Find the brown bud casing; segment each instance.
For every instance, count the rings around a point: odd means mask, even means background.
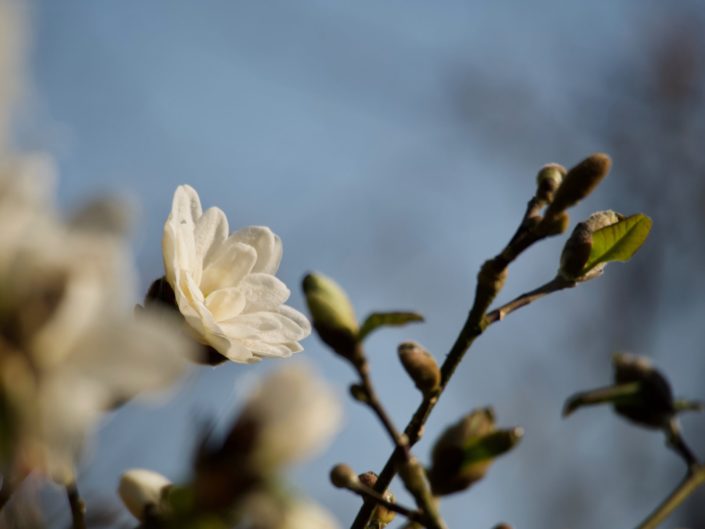
[[[560,186],[567,172],[567,170],[562,165],[555,163],[551,163],[542,167],[539,171],[536,178],[537,182],[537,186],[536,197],[547,205],[553,201],[555,193]]]
[[[595,153],[579,163],[568,171],[560,186],[555,193],[553,200],[546,210],[546,216],[550,217],[571,207],[589,195],[608,173],[611,167],[611,160],[609,156],[603,153]]]
[[[383,528],[394,520],[396,516],[396,512],[392,511],[385,507],[378,505],[374,510],[371,516],[370,526],[381,528]],[[369,488],[374,489],[378,478],[377,474],[371,471],[368,471],[358,476],[360,483]],[[383,493],[384,499],[392,503],[395,503],[395,496],[388,490]]]
[[[413,342],[404,342],[398,346],[398,352],[401,363],[415,385],[424,396],[432,395],[440,390],[441,374],[435,359],[430,353],[417,343]]]
[[[624,417],[643,426],[654,428],[660,428],[665,426],[677,412],[671,387],[666,377],[653,367],[646,357],[622,353],[614,355],[613,360],[615,383],[620,384],[639,383],[639,392],[632,401],[614,405],[615,411]]]
[[[345,464],[338,464],[333,467],[330,472],[330,479],[332,484],[337,488],[354,489],[360,482],[357,475],[352,468]]]

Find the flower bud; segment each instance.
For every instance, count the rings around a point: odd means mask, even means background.
[[[483,477],[496,457],[500,456],[515,446],[523,436],[523,430],[519,428],[495,430],[494,416],[490,407],[473,411],[445,431],[433,447],[431,467],[429,471],[429,478],[434,495],[445,495],[464,490]]]
[[[544,217],[532,228],[535,233],[542,236],[547,237],[561,234],[566,231],[570,223],[570,218],[567,212],[563,211],[553,216],[548,217]]]
[[[385,507],[378,505],[374,510],[371,516],[369,527],[383,528],[394,520],[396,516],[395,512],[390,510]],[[359,481],[365,486],[374,489],[378,479],[377,474],[371,471],[358,475]],[[383,493],[383,498],[391,503],[395,503],[395,496],[388,490]]]
[[[593,213],[586,221],[577,224],[573,232],[566,242],[560,258],[559,276],[572,281],[586,281],[602,274],[606,263],[599,264],[585,272],[584,268],[590,257],[593,241],[592,234],[600,229],[618,222],[624,217],[610,210]]]
[[[571,207],[581,200],[588,196],[607,174],[611,167],[611,160],[608,155],[601,153],[595,153],[590,156],[569,170],[558,189],[556,190],[552,201],[546,211],[546,216],[550,217]]]
[[[337,488],[354,489],[361,481],[351,467],[345,464],[338,464],[331,469],[330,476],[331,483]]]
[[[613,404],[617,413],[630,420],[641,425],[654,428],[664,427],[676,413],[676,409],[670,383],[645,357],[623,353],[614,354],[613,361],[615,383],[620,385],[638,382],[639,390],[633,398],[625,401],[618,401]]]
[[[131,469],[122,474],[118,489],[118,493],[126,507],[134,517],[141,521],[145,521],[145,513],[148,508],[154,508],[159,510],[163,497],[171,483],[167,478],[160,474],[146,469]]]
[[[398,350],[399,357],[404,368],[413,381],[415,385],[424,396],[428,396],[437,392],[440,388],[441,374],[437,364],[434,358],[430,353],[417,343],[413,342],[405,342],[399,345]]]
[[[308,307],[312,317],[314,327],[322,340],[338,354],[351,360],[355,360],[359,355],[357,339],[359,328],[356,316],[352,305],[343,289],[331,279],[321,274],[310,273],[303,279],[303,289]]]
[[[553,163],[542,166],[537,175],[537,188],[536,197],[549,205],[553,201],[555,193],[560,186],[567,172],[563,165]]]

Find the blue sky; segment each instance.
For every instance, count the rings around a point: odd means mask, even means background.
[[[197,188],[205,205],[217,205],[226,211],[233,226],[268,224],[283,238],[285,253],[280,276],[292,289],[292,305],[303,307],[298,285],[306,270],[320,270],[338,279],[349,291],[361,315],[373,309],[411,308],[428,316],[425,325],[378,334],[370,343],[374,374],[384,400],[400,426],[409,416],[418,397],[396,363],[395,344],[404,339],[418,339],[441,359],[449,347],[471,301],[474,275],[482,261],[500,249],[516,227],[540,165],[553,161],[570,165],[606,144],[572,120],[578,105],[611,91],[605,72],[606,65],[643,62],[642,33],[666,14],[667,7],[656,1],[574,2],[331,2],[123,1],[114,3],[40,0],[33,5],[31,124],[23,137],[26,145],[54,153],[61,171],[59,198],[66,209],[102,193],[125,192],[142,205],[135,249],[143,286],[161,273],[160,233],[176,185],[188,182]],[[442,507],[450,526],[489,527],[502,520],[524,527],[613,527],[634,525],[669,489],[681,471],[679,462],[662,448],[661,438],[617,421],[603,409],[561,422],[561,401],[574,391],[606,382],[610,359],[613,345],[592,338],[591,316],[602,307],[610,282],[606,279],[542,301],[494,327],[478,342],[439,406],[417,451],[425,459],[435,434],[473,407],[494,403],[502,425],[522,424],[528,435],[518,450],[498,463],[485,481],[466,494],[449,499]],[[131,404],[105,422],[81,483],[110,495],[123,468],[146,465],[177,479],[187,474],[195,417],[227,417],[251,374],[273,366],[232,366],[194,371],[173,401],[160,409]],[[390,449],[387,439],[367,411],[346,402],[346,427],[330,450],[312,464],[293,471],[294,480],[348,523],[358,502],[327,484],[327,468],[342,460],[360,470],[379,469]],[[512,269],[503,300],[539,285],[555,273],[561,242],[550,241],[531,251]],[[344,395],[353,373],[312,337],[303,353]],[[597,209],[626,207],[627,202],[609,178],[601,191],[574,211],[575,220]],[[681,330],[683,344],[698,343],[685,328]],[[614,265],[614,281],[629,269]],[[651,468],[648,481],[635,467]],[[632,471],[614,472],[625,460]],[[628,160],[615,159],[616,174]]]

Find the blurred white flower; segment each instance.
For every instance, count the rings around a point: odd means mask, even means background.
[[[144,521],[146,508],[152,507],[158,510],[160,508],[165,489],[172,484],[166,477],[156,472],[145,469],[130,469],[122,474],[118,488],[118,493],[124,504],[133,516],[139,520]]]
[[[342,415],[342,408],[338,398],[330,387],[305,364],[297,363],[275,371],[262,380],[250,395],[241,413],[240,420],[246,423],[253,422],[256,426],[256,441],[254,451],[250,456],[252,465],[260,469],[278,469],[283,466],[310,456],[327,446],[340,427]]]
[[[166,278],[174,292],[178,307],[197,340],[212,347],[230,360],[242,363],[254,363],[266,357],[287,357],[303,349],[298,342],[310,334],[310,323],[301,313],[284,304],[291,294],[285,284],[275,277],[282,257],[282,242],[269,228],[256,226],[244,228],[229,235],[228,221],[222,210],[214,207],[203,212],[198,194],[192,187],[183,184],[175,191],[171,212],[164,226],[163,249]]]
[[[244,504],[244,509],[250,525],[255,529],[339,529],[340,525],[332,515],[320,506],[310,501],[297,498],[278,498],[270,494],[258,493],[248,497]]]
[[[141,391],[164,388],[183,373],[191,347],[181,336],[176,324],[170,325],[165,316],[146,313],[136,322],[132,315],[133,273],[125,242],[115,235],[68,226],[58,220],[43,189],[48,171],[45,162],[8,166],[0,175],[0,295],[0,409],[3,423],[10,425],[2,431],[0,464],[3,475],[22,474],[36,469],[59,481],[68,482],[74,478],[74,468],[89,429],[105,410]]]

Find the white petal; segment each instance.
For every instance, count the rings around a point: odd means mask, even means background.
[[[273,312],[256,312],[258,313],[243,314],[231,320],[220,322],[220,327],[229,337],[233,338],[264,341],[270,343],[283,343],[301,340],[306,336],[301,327],[287,317]]]
[[[248,301],[243,312],[250,313],[254,312],[275,310],[289,298],[290,292],[284,283],[274,276],[269,274],[259,273],[251,273],[241,281],[238,287]]]
[[[209,263],[203,271],[200,287],[204,294],[207,295],[214,290],[236,286],[253,268],[257,259],[257,255],[252,247],[239,242],[228,239],[223,244],[215,256],[213,261]]]
[[[227,219],[223,211],[218,208],[210,208],[196,222],[194,234],[196,255],[199,261],[206,262],[216,253],[218,249],[228,237],[229,229]]]
[[[209,294],[205,301],[206,306],[213,316],[216,321],[221,321],[231,319],[239,315],[246,305],[246,300],[245,296],[241,291],[239,287],[230,287],[216,290]]]
[[[308,319],[303,314],[289,306],[283,305],[276,309],[275,311],[289,319],[295,324],[301,328],[301,332],[304,333],[304,338],[311,334],[311,325]]]
[[[202,216],[202,209],[199,197],[195,189],[188,185],[179,185],[176,190],[173,199],[171,212],[168,218],[178,224],[195,225],[198,218]]]
[[[250,226],[237,231],[230,236],[235,240],[247,244],[255,248],[257,255],[257,262],[252,271],[273,274],[278,270],[282,256],[282,244],[280,238],[267,227],[257,226]]]
[[[266,343],[260,340],[243,340],[242,344],[255,355],[261,357],[276,357],[285,358],[289,357],[293,354],[302,350],[302,348],[298,343],[294,342],[282,343],[276,344]]]

